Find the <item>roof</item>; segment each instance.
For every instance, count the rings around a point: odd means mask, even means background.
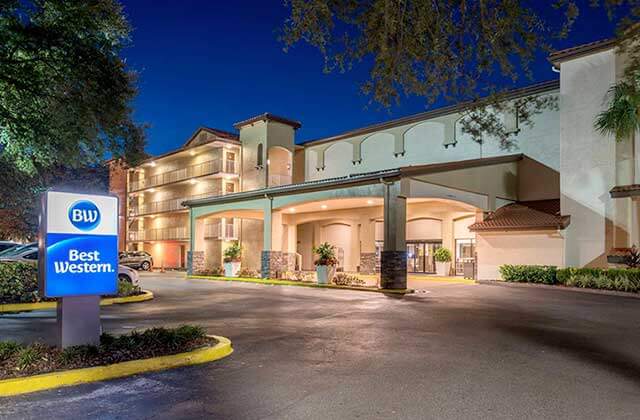
[[[260,121],[273,121],[281,123],[287,125],[291,126],[295,129],[300,128],[302,124],[298,121],[293,120],[283,117],[269,113],[264,113],[236,123],[233,126],[237,129],[244,126]]]
[[[558,64],[564,61],[582,56],[591,54],[611,48],[616,44],[617,40],[612,38],[608,39],[604,39],[592,42],[557,51],[551,54],[548,59],[554,64]]]
[[[523,160],[524,154],[514,154],[512,155],[475,159],[443,163],[407,166],[391,169],[355,174],[344,176],[271,187],[216,196],[193,200],[187,200],[181,204],[187,207],[195,207],[205,205],[227,203],[267,197],[333,189],[339,187],[343,187],[378,183],[383,179],[387,181],[417,175],[483,166],[487,166]]]
[[[139,163],[139,165],[149,161],[164,158],[181,152],[193,147],[214,142],[215,141],[221,141],[236,144],[241,144],[236,134],[215,128],[203,127],[199,127],[180,148],[158,155],[150,156]],[[215,138],[200,142],[196,142],[198,135],[201,131],[205,131],[215,136]]]
[[[473,105],[477,105],[483,103],[481,101],[468,101],[400,118],[348,131],[329,137],[322,138],[301,142],[305,147],[334,141],[359,135],[372,133],[380,130],[387,129],[426,120],[457,113]],[[534,84],[521,88],[510,90],[505,93],[505,100],[515,99],[520,97],[546,93],[560,88],[559,80],[556,79]]]
[[[494,212],[488,214],[482,222],[477,222],[469,226],[469,230],[476,232],[499,231],[537,230],[558,229],[564,229],[570,224],[570,216],[565,216],[560,214],[560,199],[552,199],[548,200],[526,201],[509,204],[500,208]]]
[[[636,196],[640,195],[640,184],[631,184],[629,185],[616,186],[610,190],[610,195],[612,198],[616,198]]]

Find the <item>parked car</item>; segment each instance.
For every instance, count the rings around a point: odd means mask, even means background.
[[[126,251],[119,254],[119,260],[120,264],[133,268],[142,270],[147,271],[151,270],[153,263],[153,258],[148,252],[144,251]]]
[[[9,248],[12,248],[16,246],[21,244],[15,242],[9,241],[0,241],[0,252],[1,252]]]
[[[34,265],[38,260],[38,247],[37,243],[32,243],[18,247],[17,247],[7,254],[0,255],[0,263],[13,262],[33,263]],[[138,284],[139,277],[138,273],[130,268],[120,264],[118,266],[118,279],[124,281],[130,282],[134,284]]]

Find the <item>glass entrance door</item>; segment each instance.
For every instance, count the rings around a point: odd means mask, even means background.
[[[413,273],[435,273],[435,266],[434,251],[441,246],[441,242],[411,242],[407,244],[407,271]]]

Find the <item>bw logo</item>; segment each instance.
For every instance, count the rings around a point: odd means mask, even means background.
[[[71,223],[77,228],[84,231],[89,231],[94,229],[100,224],[100,212],[96,205],[92,202],[87,200],[82,200],[74,203],[69,209],[68,216]]]

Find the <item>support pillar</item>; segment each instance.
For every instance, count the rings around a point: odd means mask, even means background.
[[[58,326],[57,345],[59,349],[64,349],[68,347],[80,345],[98,345],[100,341],[101,330],[100,317],[100,295],[88,295],[86,296],[72,296],[60,298],[57,304],[57,322]]]
[[[384,245],[381,257],[381,276],[380,287],[386,289],[406,289],[407,285],[407,262],[406,239],[406,199],[408,191],[408,180],[401,179],[384,185]]]
[[[273,212],[272,200],[268,197],[265,202],[264,211],[263,236],[263,249],[261,257],[261,278],[279,278],[283,270],[282,235],[282,212]]]

